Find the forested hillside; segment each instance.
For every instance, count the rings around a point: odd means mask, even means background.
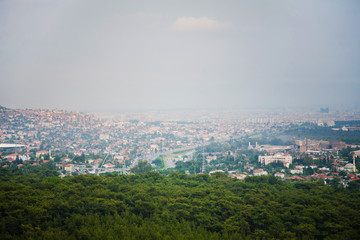
[[[1,169],[0,178],[0,239],[180,239],[317,239],[358,239],[360,235],[360,194],[357,183],[353,182],[348,189],[336,189],[317,182],[283,182],[272,176],[247,178],[243,181],[229,178],[222,174],[190,176],[177,173],[167,176],[152,172],[142,175],[117,175],[91,176],[82,175],[60,179],[54,171],[37,168],[26,173]]]
[[[360,131],[335,131],[330,127],[320,127],[314,124],[307,124],[304,126],[295,127],[284,132],[284,134],[290,136],[288,137],[294,136],[297,138],[307,138],[320,140],[335,141],[343,141],[348,144],[360,144]]]

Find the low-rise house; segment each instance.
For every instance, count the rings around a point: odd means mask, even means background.
[[[109,163],[107,163],[102,166],[105,168],[114,168],[115,166],[116,165]]]
[[[206,160],[208,163],[213,160],[216,160],[218,158],[215,156],[208,156],[207,155]]]
[[[225,172],[222,170],[212,170],[214,171],[210,171],[209,174],[210,175],[218,172],[223,173]]]
[[[330,180],[334,179],[334,176],[330,175],[328,176],[327,176],[324,178]]]
[[[68,164],[64,166],[64,170],[69,172],[73,172],[75,168],[75,164]]]
[[[43,151],[37,151],[36,154],[37,159],[38,158],[43,155],[49,154],[49,152],[45,150],[41,150]]]
[[[325,180],[326,176],[327,178],[326,174],[322,174],[314,173],[315,174],[305,177],[309,179],[311,178],[316,179],[321,179]]]
[[[89,159],[88,162],[88,164],[93,164],[95,160],[93,159]]]
[[[359,177],[353,174],[349,174],[350,179],[349,180],[349,181],[353,181],[358,180],[360,179]]]
[[[102,159],[97,159],[93,162],[94,165],[98,165],[104,160]]]
[[[20,157],[20,155],[16,153],[12,154],[10,154],[4,157],[7,159],[8,162],[10,159],[15,160]]]
[[[242,180],[246,178],[248,176],[245,174],[235,174],[235,177],[238,179]]]
[[[71,160],[71,159],[67,157],[65,157],[61,158],[61,161],[64,162],[70,162]]]
[[[298,169],[291,169],[290,172],[292,174],[303,174],[303,169],[296,168]]]
[[[267,171],[266,171],[263,169],[256,169],[254,170],[253,171],[253,175],[256,176],[267,175],[268,174]]]
[[[304,180],[304,178],[297,176],[291,176],[289,177],[285,177],[285,179],[296,180],[302,180],[300,181]]]
[[[284,173],[280,173],[278,172],[273,175],[276,177],[280,177],[278,178],[284,179],[285,175]]]
[[[254,166],[249,164],[247,165],[246,165],[243,167],[249,170],[253,170],[254,168]]]

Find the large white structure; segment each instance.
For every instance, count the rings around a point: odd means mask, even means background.
[[[259,156],[257,161],[264,165],[267,165],[271,163],[279,163],[279,162],[283,164],[284,166],[288,168],[291,163],[292,165],[292,156],[291,156],[287,154],[274,154],[276,155],[268,156]]]
[[[23,148],[25,147],[25,145],[19,144],[14,144],[4,143],[0,143],[0,150],[2,149],[6,149],[4,150],[8,149]]]
[[[255,146],[251,145],[251,144],[249,141],[248,150],[250,150],[255,149],[259,151],[265,151],[269,153],[273,153],[282,152],[290,151],[293,147],[294,146],[287,146],[269,145],[258,145],[257,141],[255,144]]]

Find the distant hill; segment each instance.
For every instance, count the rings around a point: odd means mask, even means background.
[[[4,110],[7,109],[7,108],[0,105],[0,110]]]
[[[351,120],[349,121],[335,121],[335,126],[333,127],[344,127],[342,126],[351,127],[360,127],[360,120]]]
[[[303,138],[307,138],[319,140],[336,141],[342,141],[348,144],[360,144],[360,132],[358,131],[334,131],[329,127],[321,127],[313,125],[314,126],[301,126],[292,128],[284,132],[286,136],[287,135],[290,136],[294,136],[300,139]],[[351,121],[355,123],[349,126],[356,126],[355,124],[359,121]],[[349,121],[345,122],[347,123],[351,122]]]

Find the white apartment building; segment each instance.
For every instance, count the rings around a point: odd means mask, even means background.
[[[266,156],[259,156],[257,161],[264,165],[267,165],[271,163],[279,163],[277,162],[283,163],[284,166],[288,168],[291,163],[292,165],[292,156],[285,154],[274,154],[276,155]]]

